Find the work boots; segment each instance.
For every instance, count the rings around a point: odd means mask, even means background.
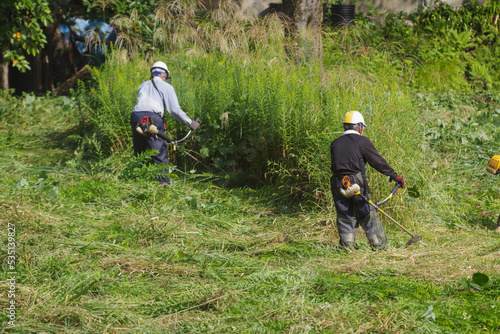
[[[386,241],[380,240],[380,238],[376,235],[378,234],[374,234],[368,235],[367,233],[367,237],[372,250],[386,250],[387,248],[387,239],[384,234],[385,240]]]
[[[370,214],[364,219],[359,223],[363,228],[365,232],[372,250],[386,250],[388,241],[383,227],[376,211],[372,208],[370,208]]]
[[[340,244],[341,248],[352,251],[357,249],[355,241],[356,232],[352,233],[348,233],[344,234],[345,233],[339,234],[340,240]]]

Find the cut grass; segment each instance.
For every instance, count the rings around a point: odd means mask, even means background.
[[[7,222],[16,225],[16,301],[18,305],[15,332],[190,333],[208,332],[279,333],[368,333],[372,332],[453,333],[488,333],[500,330],[499,306],[500,278],[499,235],[490,230],[497,204],[492,195],[498,184],[484,176],[476,181],[487,180],[484,190],[478,190],[475,182],[460,182],[461,173],[444,173],[418,198],[409,198],[405,203],[416,207],[409,215],[397,200],[387,204],[387,211],[406,226],[424,237],[427,247],[420,243],[404,248],[409,236],[382,217],[391,243],[387,252],[372,252],[360,230],[358,238],[359,252],[347,253],[337,248],[338,239],[334,213],[327,210],[309,211],[285,202],[279,189],[224,189],[207,180],[207,176],[184,174],[166,190],[153,183],[120,178],[118,173],[93,171],[87,174],[67,168],[53,152],[59,150],[57,143],[47,147],[46,134],[59,115],[57,110],[44,115],[37,127],[1,127],[0,138],[8,143],[1,152],[0,165],[7,167],[0,178],[2,188],[0,216],[2,240],[7,240]],[[4,241],[1,246],[2,290],[7,288],[7,254]],[[482,286],[474,283],[472,276],[477,271],[490,277],[490,285]],[[7,294],[2,293],[0,300],[2,325],[6,323]],[[32,140],[31,150],[20,150],[27,132]],[[456,186],[464,194],[465,202],[457,201]],[[431,305],[433,317],[424,316]],[[489,204],[480,200],[490,195]],[[37,149],[43,154],[31,155]]]

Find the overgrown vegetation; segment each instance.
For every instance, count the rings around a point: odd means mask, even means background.
[[[206,29],[220,29],[221,39],[197,49],[195,38],[177,46],[182,51],[155,55],[168,63],[182,107],[192,117],[201,117],[203,124],[188,144],[171,153],[173,184],[168,188],[158,187],[154,180],[158,169],[143,163],[147,157],[132,158],[128,117],[135,102],[137,85],[147,78],[151,58],[123,57],[123,50],[115,50],[104,68],[94,71],[94,83],[79,88],[72,97],[13,97],[3,91],[0,100],[0,186],[1,240],[9,240],[8,224],[15,227],[16,325],[11,332],[208,333],[377,333],[381,332],[450,333],[488,333],[500,331],[500,286],[499,235],[492,231],[500,210],[498,178],[485,172],[486,163],[493,154],[498,154],[500,96],[494,85],[478,85],[469,76],[459,48],[451,58],[412,56],[409,41],[396,47],[388,26],[368,32],[362,21],[359,27],[325,32],[325,64],[295,65],[289,60],[279,18],[269,17],[262,21],[241,23],[241,31],[233,37],[251,42],[271,37],[267,43],[228,43],[236,48],[222,48],[229,21]],[[361,110],[369,123],[367,134],[388,161],[406,178],[407,188],[384,206],[385,211],[412,231],[417,231],[426,241],[403,248],[409,236],[382,216],[391,243],[388,252],[372,252],[360,230],[357,252],[347,253],[337,248],[338,238],[329,191],[329,143],[341,133],[340,118],[349,108]],[[9,273],[7,242],[0,247],[1,323],[7,324]],[[375,199],[386,196],[391,186],[387,179],[369,170]],[[171,135],[178,138],[187,130],[171,119],[167,125]],[[427,36],[420,43],[440,43]],[[428,72],[440,80],[425,81]]]
[[[191,152],[197,152],[198,167],[209,166],[221,172],[239,172],[247,178],[239,182],[256,184],[280,178],[281,182],[306,185],[298,188],[300,192],[314,193],[327,178],[328,166],[318,167],[325,156],[317,154],[330,142],[332,132],[342,130],[337,121],[348,109],[358,109],[367,115],[372,130],[371,137],[375,144],[382,141],[400,148],[387,147],[387,161],[400,160],[400,151],[408,152],[422,145],[424,129],[420,120],[425,116],[416,107],[415,92],[440,94],[452,90],[472,97],[485,89],[494,89],[497,61],[494,55],[498,36],[496,19],[497,3],[469,4],[462,9],[453,10],[447,4],[438,3],[435,9],[413,14],[389,15],[381,27],[371,22],[368,17],[361,16],[356,26],[345,29],[325,28],[324,64],[293,65],[283,22],[278,15],[271,15],[261,20],[241,18],[227,1],[219,10],[197,17],[196,3],[170,2],[156,11],[157,30],[154,45],[160,50],[169,50],[168,55],[150,54],[145,58],[134,57],[135,61],[123,63],[124,52],[116,52],[105,70],[95,72],[97,87],[91,101],[83,100],[104,154],[124,148],[129,137],[128,114],[135,102],[136,87],[147,78],[147,69],[152,59],[162,58],[173,68],[174,84],[184,109],[193,117],[200,117],[204,123],[198,134],[197,140],[186,148]],[[395,136],[387,133],[387,124],[404,124],[413,126]],[[401,173],[414,175],[411,164],[403,161],[399,167]],[[182,132],[173,121],[170,126],[179,136]],[[133,41],[125,29],[120,38]],[[195,160],[181,161],[191,167]],[[476,18],[471,21],[465,20],[472,15]]]
[[[388,52],[394,67],[400,71],[401,79],[420,91],[445,92],[450,89],[472,92],[491,88],[498,89],[498,55],[500,51],[500,39],[498,27],[498,16],[500,12],[500,3],[493,1],[486,1],[483,5],[476,1],[467,2],[461,7],[455,8],[444,2],[438,1],[432,8],[409,14],[405,13],[387,14],[374,10],[364,15],[359,12],[361,30],[369,29],[369,37],[362,40],[372,49]],[[382,24],[373,23],[377,17],[386,17]]]

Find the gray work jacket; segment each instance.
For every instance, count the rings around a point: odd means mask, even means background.
[[[178,121],[189,126],[192,121],[189,117],[180,107],[174,88],[168,83],[162,80],[158,77],[154,77],[153,79],[158,91],[151,80],[147,80],[140,85],[138,90],[137,103],[133,108],[133,112],[154,112],[159,114],[163,119],[164,113],[164,105],[166,108],[168,113]]]

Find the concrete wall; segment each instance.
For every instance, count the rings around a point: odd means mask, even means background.
[[[433,8],[433,5],[438,1],[432,0],[368,0],[370,1],[362,0],[358,0],[356,9],[364,12],[368,11],[368,7],[364,6],[365,3],[372,3],[374,7],[382,12],[396,13],[401,12],[405,12],[409,13],[414,12],[420,9]],[[464,2],[463,0],[445,0],[442,2],[448,3],[453,6],[457,7],[461,6]]]
[[[414,12],[420,9],[432,8],[436,0],[356,0],[356,10],[366,12],[370,9],[363,4],[368,3],[372,3],[374,7],[382,12],[396,13],[401,12],[408,12],[406,13]],[[260,15],[264,15],[269,12],[269,4],[279,2],[279,0],[232,0],[240,6],[241,11]],[[204,0],[202,1],[207,9],[217,9],[219,0]],[[443,1],[457,7],[461,6],[465,3],[471,0],[445,0]],[[479,2],[484,4],[484,0]]]
[[[272,0],[240,0],[240,5],[243,12],[247,11],[252,12],[258,15],[261,15],[266,13],[266,12],[269,8],[269,4],[277,2],[278,1]]]
[[[246,13],[245,12],[258,15],[265,15],[269,8],[269,4],[279,2],[276,0],[232,0],[239,6],[242,13]],[[219,4],[219,0],[206,0],[202,0],[202,3],[205,8],[209,10],[212,9],[217,9]]]

